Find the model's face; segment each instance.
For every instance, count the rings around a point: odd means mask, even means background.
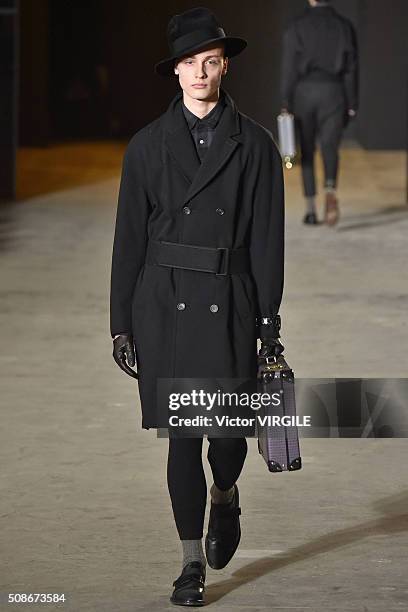
[[[228,58],[224,58],[224,50],[223,46],[209,48],[199,53],[181,58],[175,66],[174,73],[178,75],[180,86],[187,95],[194,99],[203,101],[212,99],[220,87],[222,76],[226,74],[228,62]]]

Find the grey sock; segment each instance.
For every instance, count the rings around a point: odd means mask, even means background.
[[[315,213],[316,211],[315,196],[310,196],[312,197],[306,197],[306,212],[309,213]]]
[[[233,485],[229,490],[224,491],[220,489],[213,483],[210,489],[210,493],[212,502],[216,504],[218,503],[225,504],[231,502],[234,496],[235,487]]]
[[[182,568],[184,568],[187,564],[196,561],[200,561],[205,567],[206,563],[206,558],[204,553],[201,539],[196,540],[181,540],[183,551],[183,555]]]

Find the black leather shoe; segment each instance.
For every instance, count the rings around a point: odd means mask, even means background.
[[[227,565],[233,556],[239,544],[241,533],[239,516],[241,512],[239,505],[239,494],[237,485],[235,484],[234,496],[231,502],[227,504],[217,504],[211,503],[208,531],[205,540],[205,547],[207,560],[210,567],[214,569],[222,569]]]
[[[200,561],[195,561],[187,564],[183,569],[181,574],[178,579],[173,582],[174,590],[170,598],[171,603],[176,605],[191,606],[203,606],[205,603],[204,597],[205,589],[205,567]]]
[[[316,213],[306,213],[306,215],[304,217],[303,222],[304,224],[317,225],[318,223],[317,217]]]

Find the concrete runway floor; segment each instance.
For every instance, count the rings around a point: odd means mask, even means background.
[[[113,361],[109,325],[109,276],[118,180],[118,176],[43,194],[0,209],[1,285],[0,317],[2,341],[0,351],[1,411],[0,610],[16,609],[125,612],[175,610],[168,600],[173,580],[179,575],[181,556],[166,485],[166,440],[157,439],[154,431],[141,431],[137,382],[123,374]],[[268,474],[252,440],[240,483],[242,538],[237,554],[224,571],[208,570],[207,591],[208,608],[215,611],[380,612],[408,611],[408,496],[406,439],[308,439],[301,440],[304,469],[296,473]],[[340,181],[342,220],[336,228],[302,226],[303,209],[298,167],[287,173],[287,261],[282,336],[286,355],[298,377],[406,377],[408,370],[408,286],[407,263],[408,208],[404,203],[404,154],[347,149],[343,151]],[[65,593],[66,604],[6,604],[8,593],[40,593]]]

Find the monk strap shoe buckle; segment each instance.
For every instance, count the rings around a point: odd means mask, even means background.
[[[239,517],[241,514],[241,507],[235,507],[231,508],[228,504],[212,504],[212,508],[215,513],[215,519],[223,519],[225,518],[230,519],[234,517]]]
[[[197,574],[189,573],[190,574],[183,575],[181,576],[173,582],[173,587],[174,585],[177,589],[178,588],[191,583],[198,583],[200,586],[203,582],[203,577],[201,574]]]
[[[219,247],[216,249],[220,252],[220,256],[218,268],[219,272],[216,272],[216,276],[226,276],[228,273],[229,266],[230,252],[229,248],[225,247]]]

